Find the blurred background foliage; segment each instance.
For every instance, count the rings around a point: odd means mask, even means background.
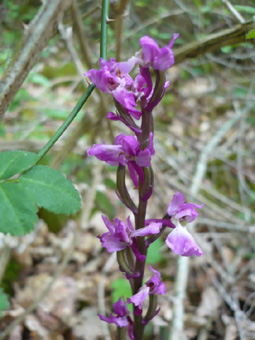
[[[206,287],[211,285],[210,276],[215,275],[231,296],[235,289],[239,305],[249,309],[249,320],[254,321],[254,301],[250,297],[254,289],[255,169],[255,104],[255,63],[254,38],[237,45],[227,46],[197,58],[189,59],[171,68],[166,74],[170,84],[165,96],[155,113],[155,140],[156,156],[153,164],[155,173],[155,191],[148,215],[162,217],[175,190],[181,191],[187,198],[197,166],[205,147],[217,134],[225,123],[239,114],[239,118],[206,157],[206,175],[201,184],[199,195],[188,200],[205,203],[197,228],[201,232],[199,238],[206,255],[200,267],[195,262],[188,288],[188,311],[197,310]],[[98,68],[101,1],[77,0],[78,14],[83,25],[81,32],[77,28],[77,20],[72,9],[68,10],[63,19],[63,24],[51,40],[15,97],[0,125],[0,151],[17,150],[39,151],[66,118],[86,88],[88,82],[81,75],[91,67]],[[125,60],[139,50],[139,39],[144,35],[150,35],[162,46],[168,43],[173,33],[179,32],[180,36],[175,45],[175,49],[227,28],[233,28],[239,22],[221,0],[199,0],[189,1],[148,0],[130,1],[120,15],[118,11],[119,1],[110,1],[110,19],[108,35],[108,57],[116,57]],[[62,172],[76,184],[83,198],[92,184],[92,179],[98,164],[97,160],[87,158],[86,149],[94,143],[104,139],[107,144],[113,142],[115,134],[127,131],[114,122],[109,123],[106,119],[107,112],[114,109],[112,99],[95,91],[74,122],[43,161]],[[0,76],[2,76],[33,19],[41,6],[41,0],[3,0],[0,5]],[[125,218],[127,213],[115,196],[115,169],[104,165],[96,191],[95,202],[90,216],[89,231],[94,237],[104,230],[99,216],[104,213],[110,218]],[[33,255],[29,265],[17,259],[14,251],[2,277],[2,289],[15,299],[14,283],[24,285],[28,276],[39,271],[36,263],[45,261],[45,256]],[[170,292],[175,274],[175,257],[158,241],[149,254],[148,263],[161,266],[164,278],[169,279]],[[64,228],[68,228],[68,221],[66,217],[40,211],[40,216],[48,231],[56,234],[61,240]],[[254,0],[234,0],[230,2],[246,22],[255,21]],[[211,323],[208,327],[208,339],[228,339],[226,324],[217,331],[213,330],[213,322],[225,323],[216,316],[206,315]],[[122,293],[126,297],[127,289],[122,279],[114,272],[116,279],[107,289],[115,302]],[[97,252],[86,256],[88,262],[97,254],[103,255],[101,262],[109,256],[96,245]],[[217,308],[234,320],[233,315],[222,302]],[[188,338],[197,339],[201,328],[193,326],[197,329]],[[81,38],[87,50],[87,57],[83,52]],[[82,212],[73,218],[78,224]],[[99,262],[95,270],[101,270],[103,263]],[[52,247],[51,241],[47,241],[45,247]],[[230,282],[235,282],[235,286],[230,289]],[[247,269],[239,276],[241,268]],[[207,270],[209,265],[211,269],[211,274]],[[91,305],[89,299],[85,305]],[[84,264],[77,262],[78,267]]]

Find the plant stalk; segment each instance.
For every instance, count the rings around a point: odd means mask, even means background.
[[[52,147],[57,141],[65,131],[72,122],[79,112],[89,97],[93,90],[94,90],[95,86],[94,84],[91,84],[87,89],[72,111],[68,117],[63,123],[53,136],[47,143],[40,151],[38,154],[39,158],[37,162],[38,163]]]
[[[109,2],[109,0],[102,0],[102,5],[101,24],[100,43],[100,57],[106,60],[107,58],[107,43],[106,45],[107,38],[108,20]]]
[[[87,89],[72,111],[68,117],[54,135],[40,151],[38,154],[39,158],[37,162],[38,163],[52,147],[62,135],[72,122],[79,112],[95,88],[95,84],[91,84]],[[101,27],[100,40],[100,57],[107,59],[107,29],[108,23],[107,23],[109,7],[109,0],[103,0],[102,3]]]

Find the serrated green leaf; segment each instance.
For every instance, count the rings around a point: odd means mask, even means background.
[[[20,177],[20,182],[33,197],[36,204],[40,207],[42,207],[57,214],[60,213],[67,215],[73,214],[77,212],[81,207],[81,199],[79,194],[70,181],[64,177],[61,173],[47,166],[38,165],[40,166],[35,166]]]
[[[254,39],[255,37],[255,29],[253,29],[249,31],[246,35],[246,39]]]
[[[7,295],[5,294],[2,288],[0,288],[0,317],[2,314],[1,312],[5,310],[9,307],[9,303]]]
[[[37,209],[32,199],[25,189],[18,183],[3,182],[5,183],[0,183],[0,214],[1,218],[0,223],[0,232],[6,233],[10,233],[11,235],[20,236],[25,234],[33,230],[34,223],[37,221]]]
[[[0,178],[1,180],[9,178],[29,168],[34,164],[35,164],[38,159],[38,155],[34,153],[22,151],[7,151],[5,152],[1,152],[0,155]]]

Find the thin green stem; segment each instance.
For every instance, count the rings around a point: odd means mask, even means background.
[[[106,60],[107,58],[107,43],[106,45],[107,37],[108,19],[109,4],[109,0],[103,0],[102,3],[101,25],[100,44],[100,57],[101,57]]]
[[[54,135],[40,151],[38,154],[39,158],[37,162],[38,163],[52,147],[57,141],[69,126],[77,115],[93,91],[96,85],[91,84],[87,89],[72,111],[68,117]],[[102,3],[101,25],[100,42],[100,57],[107,59],[107,28],[108,22],[107,24],[109,5],[109,0],[103,0]]]
[[[87,89],[72,111],[68,117],[56,132],[53,136],[41,150],[38,154],[39,158],[37,162],[38,163],[52,147],[57,141],[65,131],[77,115],[89,97],[93,90],[94,90],[95,86],[94,84],[91,84]]]

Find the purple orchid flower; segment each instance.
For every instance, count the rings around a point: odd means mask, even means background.
[[[166,288],[164,283],[160,280],[161,274],[151,266],[149,266],[149,268],[153,273],[151,279],[146,282],[135,295],[131,296],[132,297],[127,300],[128,303],[132,303],[137,307],[136,312],[138,315],[142,313],[142,309],[143,303],[147,296],[150,295],[161,295],[166,294]]]
[[[135,162],[138,166],[143,167],[147,167],[151,165],[151,155],[154,153],[152,144],[144,150],[140,150],[140,144],[138,140],[134,136],[130,135],[124,136],[124,134],[119,134],[115,139],[114,145],[102,144],[95,144],[92,148],[88,148],[88,156],[95,156],[99,159],[113,166],[119,165],[119,163],[125,166],[131,161]]]
[[[120,86],[123,88],[129,88],[133,85],[133,80],[127,73],[123,73],[117,68],[117,64],[114,58],[111,58],[110,61],[107,61],[102,58],[100,60],[100,70],[92,69],[87,72],[84,75],[90,78],[90,79],[102,92],[107,93],[112,93]]]
[[[141,111],[136,108],[137,104],[136,101],[139,94],[137,91],[137,86],[133,87],[134,82],[133,80],[121,65],[118,63],[116,63],[114,58],[111,58],[109,62],[101,58],[100,61],[100,70],[92,69],[87,72],[84,75],[90,78],[90,79],[102,92],[112,94],[115,99],[125,108],[127,113],[131,115],[136,119],[139,119],[142,113]]]
[[[124,327],[128,327],[128,331],[130,339],[134,339],[133,330],[133,322],[129,315],[130,313],[127,307],[127,305],[125,301],[121,300],[121,297],[118,301],[113,304],[113,311],[115,312],[108,317],[98,314],[99,318],[103,321],[107,322],[108,323],[112,323],[116,324],[120,328]]]
[[[155,70],[159,70],[163,71],[171,67],[174,63],[174,55],[172,49],[175,40],[179,37],[178,33],[172,35],[173,36],[168,45],[163,47],[164,48],[159,48],[158,44],[154,40],[148,36],[145,36],[140,39],[140,43],[142,50],[138,52],[126,62],[122,62],[118,63],[118,68],[120,68],[123,72],[128,73],[134,68],[135,64],[137,64],[145,68],[151,67]]]
[[[174,230],[169,234],[166,240],[167,246],[176,254],[184,256],[194,256],[192,255],[200,256],[204,253],[197,244],[192,235],[188,232],[187,228],[181,225],[180,222],[184,221],[191,222],[198,216],[198,212],[194,209],[200,209],[203,205],[199,205],[192,203],[185,203],[185,198],[180,192],[176,192],[168,207],[167,212],[171,218],[170,220],[175,226]]]
[[[197,244],[195,240],[191,234],[188,231],[186,227],[183,227],[177,220],[176,224],[177,224],[175,229],[169,234],[166,240],[166,243],[169,248],[176,254],[183,256],[187,256],[187,257],[195,255],[199,257],[204,253]]]
[[[140,149],[140,144],[136,137],[131,135],[124,136],[124,134],[118,135],[115,139],[114,145],[102,144],[95,144],[92,148],[88,148],[87,153],[89,157],[96,156],[100,160],[104,161],[112,166],[117,166],[115,165],[121,164],[125,166],[128,165],[129,170],[131,178],[135,186],[138,187],[139,181],[137,175],[142,178],[141,179],[143,182],[141,167],[149,167],[151,164],[151,157],[155,152],[153,145],[153,135],[151,132],[149,146],[143,150]]]
[[[122,250],[129,246],[131,247],[135,254],[138,259],[144,260],[144,256],[138,253],[136,246],[136,236],[147,236],[155,234],[158,234],[162,224],[153,222],[146,227],[135,230],[130,220],[130,217],[127,218],[127,224],[124,223],[120,220],[116,218],[111,223],[105,216],[101,216],[106,226],[109,231],[101,236],[99,237],[103,247],[105,247],[109,253]]]
[[[188,222],[192,222],[198,216],[198,212],[194,209],[199,209],[203,207],[204,204],[200,205],[199,205],[192,203],[185,203],[185,199],[183,195],[177,191],[173,197],[173,198],[169,204],[167,211],[168,215],[172,218],[177,219],[181,221],[183,221],[187,220]]]
[[[122,301],[121,298],[117,301],[117,302],[113,304],[113,308],[114,312],[116,315],[110,314],[110,316],[108,317],[102,316],[104,315],[99,314],[97,315],[101,318],[100,319],[108,323],[113,323],[120,327],[127,327],[129,324],[127,317],[129,315],[129,311],[125,302],[126,301]]]
[[[168,45],[160,49],[157,43],[151,38],[147,36],[142,37],[140,40],[140,44],[142,48],[142,58],[143,64],[140,66],[147,67],[151,66],[153,69],[162,71],[167,69],[171,67],[174,63],[174,55],[172,49],[172,47],[176,39],[178,38],[179,34],[174,34]]]

